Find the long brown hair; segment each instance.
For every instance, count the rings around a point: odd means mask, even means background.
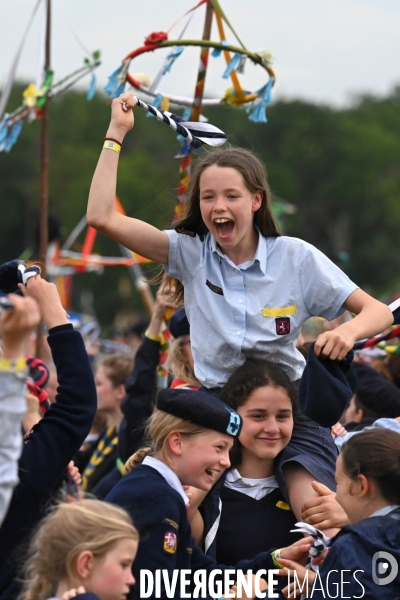
[[[243,148],[227,147],[221,148],[203,154],[194,164],[191,175],[189,192],[182,218],[174,222],[172,226],[176,231],[185,230],[204,236],[208,231],[201,214],[200,207],[200,179],[204,170],[213,165],[223,168],[232,168],[238,171],[242,176],[246,187],[251,193],[262,192],[262,202],[260,207],[254,214],[254,225],[258,227],[263,236],[276,237],[283,235],[274,217],[271,206],[272,200],[272,194],[267,179],[267,175],[264,163],[251,151]],[[173,297],[177,305],[183,302],[183,287],[180,282],[172,278],[168,278],[171,288],[175,290]],[[164,271],[162,270],[156,281],[160,280]]]

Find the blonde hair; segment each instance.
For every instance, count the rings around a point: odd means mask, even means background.
[[[76,567],[76,562],[79,555],[84,551],[91,551],[95,559],[102,559],[115,545],[120,540],[128,538],[138,541],[139,535],[128,513],[121,508],[98,500],[85,499],[74,502],[59,504],[44,518],[32,539],[28,553],[28,557],[25,567],[25,579],[24,590],[17,600],[45,600],[55,593],[55,587],[58,581],[65,579],[72,581],[77,578]]]
[[[192,368],[188,363],[187,356],[181,343],[183,339],[188,336],[181,336],[170,342],[170,346],[166,366],[172,372],[173,376],[186,382],[187,384],[200,387],[201,383],[196,378]]]
[[[202,427],[191,422],[162,411],[157,411],[148,419],[146,430],[146,435],[150,445],[140,449],[131,456],[127,461],[125,465],[125,473],[128,473],[141,463],[146,456],[161,452],[166,462],[168,462],[167,447],[168,449],[168,439],[171,433],[176,432],[188,437],[205,433],[210,430]]]

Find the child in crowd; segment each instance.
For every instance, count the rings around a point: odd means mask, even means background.
[[[194,362],[191,348],[190,331],[190,326],[186,316],[185,308],[181,307],[171,318],[169,328],[174,340],[171,341],[168,355],[167,366],[173,377],[170,388],[189,387],[192,389],[198,389],[201,385],[194,375]]]
[[[8,511],[0,530],[0,598],[5,599],[15,598],[19,591],[19,581],[17,577],[18,548],[27,538],[42,516],[45,509],[53,499],[54,493],[67,466],[81,446],[90,429],[96,411],[96,393],[93,375],[83,341],[82,336],[69,324],[55,284],[48,283],[37,274],[27,280],[26,288],[21,285],[22,291],[36,301],[48,331],[48,342],[57,372],[58,386],[56,400],[37,424],[29,438],[24,444],[19,462],[19,483],[13,493]]]
[[[97,412],[105,417],[106,424],[95,443],[90,445],[80,458],[79,465],[81,469],[83,486],[84,491],[96,493],[93,488],[115,467],[118,457],[118,440],[119,430],[123,417],[121,404],[126,392],[125,383],[133,368],[134,360],[128,355],[115,353],[102,360],[96,370],[95,378],[97,397]]]
[[[0,527],[7,513],[13,490],[18,482],[18,460],[20,456],[23,442],[21,432],[24,416],[27,406],[25,398],[26,388],[24,378],[26,370],[25,351],[26,343],[33,329],[40,321],[41,316],[36,302],[31,298],[23,298],[13,295],[7,297],[7,304],[14,308],[2,311],[0,305]]]
[[[189,501],[182,486],[189,485],[208,492],[223,471],[230,466],[229,451],[235,438],[240,434],[242,420],[238,414],[221,401],[204,392],[185,389],[165,389],[159,393],[157,401],[158,411],[153,414],[149,423],[150,446],[139,451],[129,459],[125,468],[128,472],[105,499],[128,510],[140,533],[143,532],[134,566],[134,575],[137,583],[129,598],[140,599],[145,592],[140,581],[140,569],[149,569],[153,574],[159,569],[166,569],[170,581],[174,581],[173,570],[191,569],[192,574],[200,568],[209,573],[215,569],[220,569],[219,579],[227,568],[205,554],[194,544],[186,506]],[[244,571],[274,568],[274,558],[271,549],[260,553],[252,560],[241,560],[233,570],[240,569]],[[306,538],[283,550],[283,556],[296,556],[298,560],[310,546],[310,539]],[[160,595],[167,598],[165,586],[161,583]],[[179,587],[167,597],[179,597]]]
[[[132,564],[136,554],[139,536],[128,514],[120,508],[95,500],[81,500],[70,504],[61,504],[49,513],[42,522],[30,545],[29,556],[25,569],[25,587],[18,600],[46,600],[51,597],[63,600],[69,600],[74,597],[84,600],[122,600],[135,582],[132,573]]]
[[[318,600],[329,597],[325,590],[331,591],[341,589],[343,597],[354,598],[360,597],[370,600],[391,600],[400,597],[400,580],[397,567],[400,563],[400,434],[386,429],[375,429],[362,432],[352,437],[344,444],[336,466],[337,493],[336,498],[346,513],[350,525],[343,528],[339,534],[331,540],[331,547],[321,567],[311,598]],[[293,581],[294,569],[301,581],[308,574],[308,581],[312,583],[316,577],[315,573],[291,561],[278,559],[289,570]],[[345,574],[345,584],[340,582]]]
[[[95,172],[89,196],[87,216],[89,224],[130,249],[163,264],[168,275],[175,279],[175,297],[182,300],[184,287],[186,313],[191,326],[191,341],[197,379],[207,388],[221,388],[232,372],[250,356],[267,358],[272,356],[285,366],[292,380],[299,380],[305,364],[304,357],[295,349],[302,323],[314,314],[332,320],[344,308],[358,315],[354,319],[320,335],[315,346],[316,355],[341,360],[353,346],[356,340],[374,335],[393,323],[391,310],[361,290],[337,267],[314,247],[300,240],[281,235],[271,211],[271,193],[267,183],[264,165],[251,151],[233,148],[212,151],[198,161],[191,178],[191,187],[183,219],[179,220],[171,231],[161,231],[142,221],[122,215],[115,209],[115,197],[119,148],[126,133],[132,128],[135,100],[131,94],[123,94],[112,102],[112,116],[106,139],[113,139],[113,144],[106,143]]]

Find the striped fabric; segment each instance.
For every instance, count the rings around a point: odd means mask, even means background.
[[[82,488],[86,491],[89,486],[89,481],[95,471],[108,455],[112,453],[117,446],[118,442],[117,430],[116,430],[115,426],[110,426],[104,433],[99,442],[89,462],[82,475]]]
[[[227,139],[227,135],[222,131],[216,127],[208,123],[188,122],[181,117],[172,113],[154,107],[145,103],[136,97],[134,97],[138,106],[155,116],[159,121],[163,122],[169,126],[188,141],[195,150],[200,147],[205,143],[212,146],[218,146],[224,144]]]

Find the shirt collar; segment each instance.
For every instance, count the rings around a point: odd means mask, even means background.
[[[254,259],[250,262],[249,266],[250,266],[257,262],[259,265],[261,271],[265,276],[266,270],[267,258],[266,239],[262,235],[258,227],[256,227],[259,237],[258,243]],[[211,251],[219,256],[225,260],[230,260],[220,249],[214,237],[210,234],[210,241]]]
[[[171,468],[161,461],[155,458],[150,456],[146,456],[142,463],[143,464],[153,468],[159,472],[173,489],[179,493],[182,498],[186,507],[187,503],[188,505],[189,500],[177,475],[173,472]]]
[[[390,505],[385,507],[384,507],[374,512],[370,517],[383,516],[385,516],[391,513],[399,511],[400,513],[400,506],[398,505]],[[397,519],[400,518],[400,514],[399,516],[395,515],[390,515]]]
[[[261,479],[255,479],[243,478],[240,474],[237,469],[230,469],[226,476],[224,485],[231,489],[235,489],[245,494],[258,500],[264,497],[278,487],[278,485],[275,477],[273,476]]]

